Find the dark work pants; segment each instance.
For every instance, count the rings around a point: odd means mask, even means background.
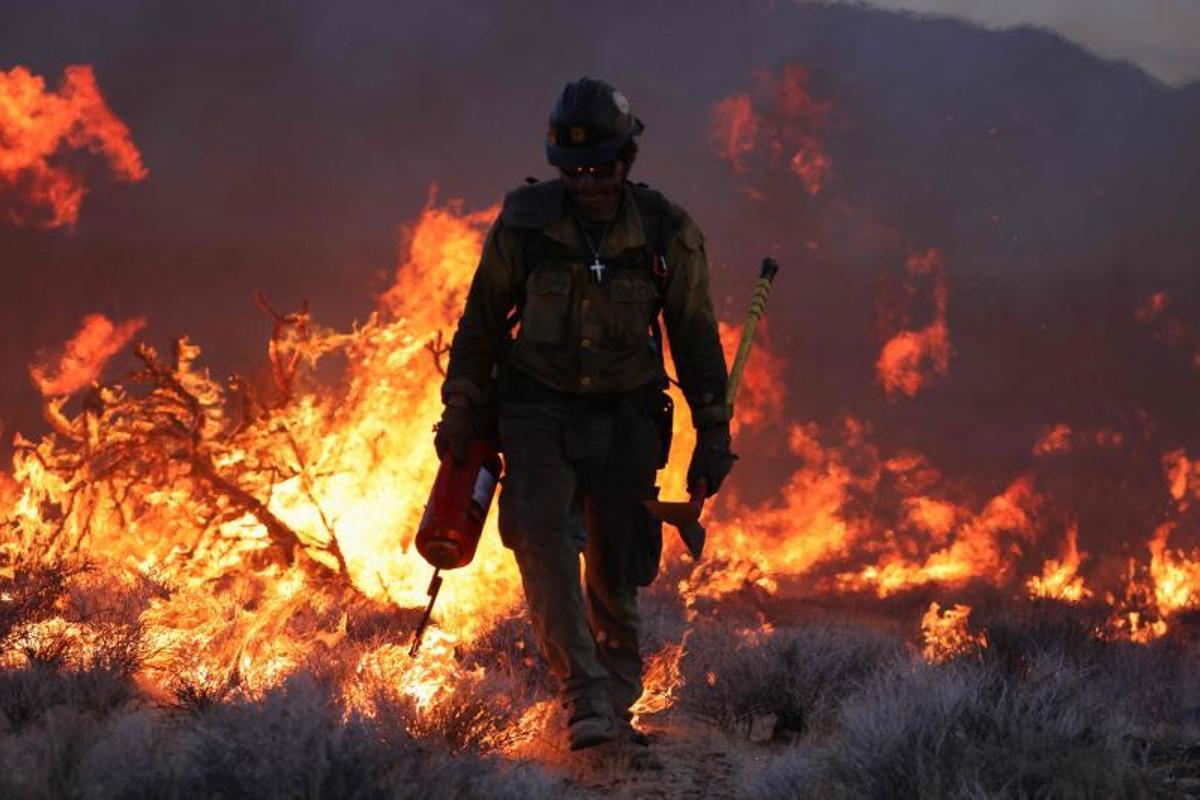
[[[636,588],[652,581],[661,549],[661,525],[648,514],[641,501],[653,496],[659,441],[656,425],[627,397],[608,410],[591,409],[578,399],[502,403],[500,414],[500,434],[507,472],[500,499],[500,525],[503,541],[514,551],[538,644],[576,717],[612,711],[624,717],[642,692]],[[580,583],[579,556],[584,553],[584,588]]]

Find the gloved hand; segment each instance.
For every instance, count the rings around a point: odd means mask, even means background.
[[[706,497],[714,495],[730,471],[737,456],[730,451],[731,437],[728,422],[697,429],[697,437],[687,474],[687,484],[689,488],[694,487],[698,481],[704,480],[707,487]]]
[[[465,461],[468,442],[475,432],[477,420],[477,414],[467,399],[458,395],[451,395],[447,400],[441,419],[434,427],[435,433],[434,444],[439,460],[445,460],[448,454],[456,461]]]

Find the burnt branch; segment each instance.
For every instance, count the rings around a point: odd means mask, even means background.
[[[311,319],[308,302],[303,300],[300,312],[290,314],[280,314],[269,303],[260,289],[254,296],[255,303],[272,321],[272,332],[268,348],[272,369],[272,374],[285,402],[290,401],[293,397],[295,379],[302,357],[302,351],[288,341],[289,334],[293,334],[300,342],[306,341],[310,335],[309,324]]]
[[[444,378],[446,375],[446,370],[443,364],[443,357],[447,355],[450,350],[450,346],[445,343],[445,338],[443,332],[439,329],[434,338],[426,343],[426,348],[431,354],[434,366],[438,373]]]

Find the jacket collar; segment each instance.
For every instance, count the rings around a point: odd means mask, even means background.
[[[630,248],[643,247],[646,243],[644,229],[633,191],[627,182],[622,188],[622,197],[618,212],[600,248],[600,257],[611,258]],[[560,217],[542,229],[541,233],[551,239],[581,250],[588,250],[579,234],[579,229],[569,196],[564,186]]]

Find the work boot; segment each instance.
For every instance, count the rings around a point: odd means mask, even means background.
[[[568,724],[568,729],[570,741],[570,750],[576,751],[610,742],[616,738],[617,730],[611,717],[601,713],[590,713],[585,716],[577,716],[572,718]]]
[[[648,747],[651,741],[649,736],[635,727],[629,719],[622,716],[618,716],[615,721],[616,733],[616,738],[623,739],[634,745],[641,747]]]

